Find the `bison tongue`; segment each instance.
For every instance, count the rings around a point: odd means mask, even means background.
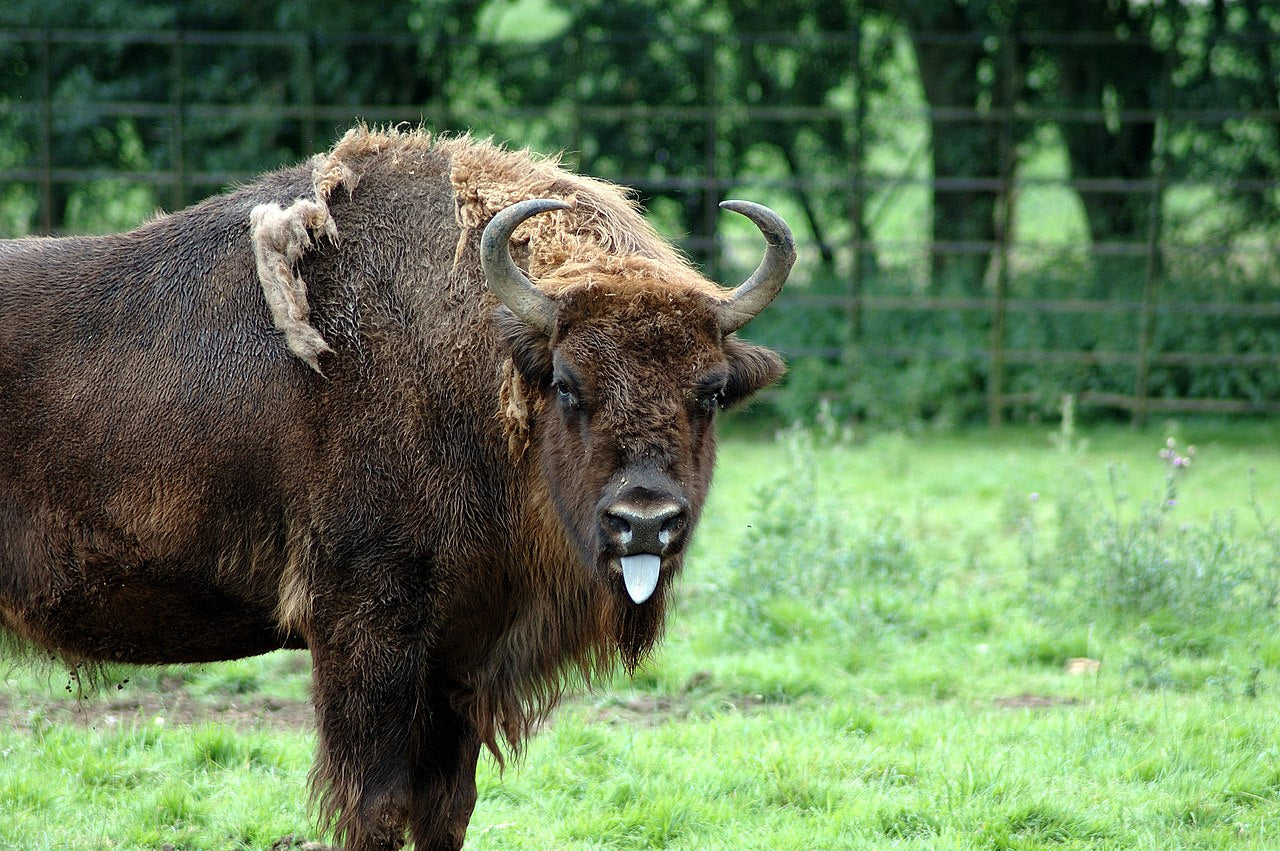
[[[645,602],[652,594],[658,582],[661,559],[659,555],[648,553],[621,556],[620,561],[626,588],[632,600],[637,604]]]

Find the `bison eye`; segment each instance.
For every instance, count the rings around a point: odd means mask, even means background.
[[[564,408],[568,410],[577,410],[580,405],[580,400],[576,392],[571,388],[559,381],[554,381],[552,387],[556,390],[558,403]]]

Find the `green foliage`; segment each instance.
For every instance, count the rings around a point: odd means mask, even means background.
[[[1206,522],[1190,522],[1178,517],[1180,492],[1191,469],[1194,446],[1182,451],[1171,437],[1157,455],[1164,471],[1164,487],[1157,498],[1134,502],[1125,481],[1125,469],[1114,463],[1107,468],[1107,488],[1101,493],[1095,482],[1073,469],[1071,455],[1064,453],[1064,474],[1077,484],[1059,499],[1052,546],[1042,546],[1035,541],[1037,518],[1029,505],[1013,519],[1023,538],[1033,592],[1050,600],[1055,615],[1086,623],[1101,619],[1143,625],[1147,635],[1166,645],[1182,642],[1184,649],[1197,645],[1203,625],[1236,622],[1248,625],[1264,623],[1274,617],[1280,586],[1280,561],[1271,540],[1243,537],[1234,512],[1216,513]]]
[[[780,435],[787,473],[759,488],[752,510],[754,521],[736,552],[727,560],[722,589],[735,606],[728,617],[740,637],[764,644],[824,640],[839,634],[908,619],[913,606],[928,597],[933,585],[906,533],[901,515],[887,508],[865,516],[850,509],[839,488],[823,470],[823,456],[817,449],[818,434],[796,426]],[[837,436],[829,429],[826,439]]]
[[[372,17],[342,0],[195,4],[15,0],[0,12],[0,170],[23,176],[0,187],[0,236],[18,236],[49,226],[60,232],[114,231],[322,149],[356,120],[422,122],[432,131],[486,134],[564,157],[578,169],[633,185],[657,224],[720,281],[740,279],[758,259],[758,236],[749,224],[717,213],[715,202],[734,194],[769,202],[792,222],[802,245],[801,261],[780,304],[746,330],[754,340],[812,355],[797,359],[775,409],[786,419],[811,419],[824,399],[843,417],[894,429],[979,422],[986,416],[994,318],[980,303],[992,296],[1002,204],[1012,204],[1008,284],[1013,298],[1136,300],[1143,289],[1149,228],[1159,237],[1157,302],[1274,303],[1280,135],[1264,111],[1277,102],[1277,12],[1266,4],[962,3],[951,0],[860,4],[789,0],[772,4],[573,0],[395,0]],[[1036,421],[1050,415],[1061,393],[1131,394],[1138,319],[1132,310],[1039,311],[1011,310],[1001,344],[1008,352],[1001,391],[1020,398],[1012,418]],[[1148,393],[1157,398],[1228,398],[1263,403],[1280,398],[1280,327],[1269,314],[1183,312],[1163,307],[1156,315]],[[964,297],[979,307],[931,310],[865,304],[860,314],[834,305],[851,294],[898,299]],[[1253,361],[1234,365],[1162,357],[1173,351],[1193,355],[1246,354]],[[72,20],[101,39],[38,38]],[[1147,184],[1159,168],[1164,189],[1152,220]],[[1034,119],[995,120],[1006,101]],[[47,163],[58,175],[46,188],[33,178]],[[1228,119],[1185,117],[1227,105]],[[1013,190],[990,185],[1008,168]],[[1174,116],[1159,123],[1149,117],[1164,106]],[[1022,355],[1063,351],[1086,356]]]
[[[903,299],[903,307],[869,307],[860,315],[858,335],[850,335],[848,312],[805,302],[814,290],[787,292],[746,331],[752,338],[785,351],[826,350],[829,354],[792,357],[781,390],[771,398],[774,408],[785,420],[812,422],[821,402],[829,403],[838,418],[886,429],[916,428],[926,423],[941,428],[986,421],[991,348],[990,309],[950,310],[913,307],[909,284],[887,273],[864,281],[869,296]],[[1159,297],[1177,303],[1241,301],[1238,307],[1215,312],[1156,308],[1147,395],[1154,398],[1240,399],[1264,404],[1280,397],[1280,372],[1266,358],[1280,359],[1280,325],[1270,311],[1278,293],[1264,278],[1220,268],[1221,276],[1178,262],[1163,277]],[[1137,310],[1036,311],[1032,299],[1088,299],[1088,269],[1067,260],[1048,259],[1042,267],[1019,273],[1012,296],[1032,305],[1009,311],[1002,348],[1006,353],[1004,392],[1026,398],[1009,411],[1014,419],[1034,421],[1052,418],[1063,393],[1132,395],[1135,386],[1139,314]],[[1188,358],[1245,355],[1256,362],[1191,364]],[[1080,352],[1082,357],[1051,358],[1033,353]],[[1244,306],[1252,302],[1268,308],[1250,316]],[[1131,291],[1141,292],[1141,277],[1128,282]]]

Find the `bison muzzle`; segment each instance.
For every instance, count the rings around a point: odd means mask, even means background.
[[[72,664],[206,662],[296,647],[311,651],[319,746],[312,782],[325,826],[350,848],[460,848],[475,801],[475,767],[480,750],[513,753],[572,681],[639,664],[661,633],[666,600],[703,506],[713,469],[715,412],[743,401],[783,372],[779,357],[734,335],[775,297],[795,259],[792,236],[777,214],[747,201],[724,203],[756,224],[768,243],[758,270],[730,293],[705,279],[647,225],[623,191],[530,155],[463,138],[355,128],[327,154],[121,235],[0,242],[0,636],[9,650],[44,648]]]

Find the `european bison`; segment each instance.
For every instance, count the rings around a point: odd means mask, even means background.
[[[556,163],[478,141],[360,127],[326,154],[122,235],[0,242],[0,623],[11,645],[51,649],[68,662],[174,663],[231,659],[283,648],[310,649],[320,747],[312,779],[325,823],[352,849],[398,848],[408,833],[421,849],[460,847],[476,798],[474,771],[480,747],[517,749],[574,675],[597,676],[619,660],[633,670],[661,633],[666,597],[702,508],[714,464],[714,412],[744,400],[784,371],[777,355],[733,336],[778,293],[795,258],[791,233],[776,214],[753,203],[724,203],[756,223],[769,243],[758,270],[730,294],[703,278],[644,222],[623,190],[563,171]]]

